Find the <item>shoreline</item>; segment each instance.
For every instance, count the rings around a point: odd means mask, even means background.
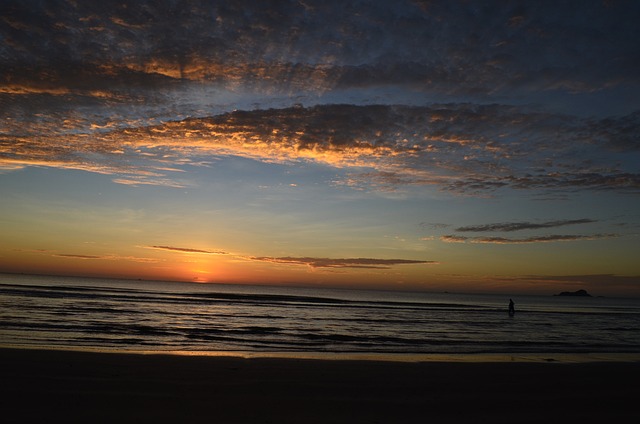
[[[640,361],[547,362],[543,361],[456,361],[403,362],[345,359],[317,359],[159,354],[112,353],[79,351],[0,348],[0,373],[4,381],[0,388],[0,406],[3,410],[3,422],[39,422],[46,421],[124,423],[212,422],[227,423],[341,423],[490,422],[494,423],[587,422],[636,422],[640,415],[637,408],[638,384],[640,380]]]
[[[131,350],[85,347],[22,345],[0,344],[0,350],[27,350],[98,353],[118,355],[161,355],[192,357],[222,357],[248,359],[286,359],[340,361],[404,362],[412,363],[429,362],[467,362],[474,363],[495,362],[558,363],[620,362],[640,362],[640,353],[617,353],[613,352],[583,353],[559,353],[553,352],[525,353],[384,353],[376,352],[372,353],[354,352],[306,352],[272,351],[259,352],[247,351],[199,351],[177,350]]]

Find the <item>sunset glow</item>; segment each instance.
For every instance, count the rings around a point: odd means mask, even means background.
[[[188,2],[180,6],[168,1],[110,2],[51,2],[37,6],[14,0],[3,2],[0,25],[2,67],[0,77],[0,272],[51,274],[224,283],[265,284],[444,291],[549,293],[584,288],[597,295],[640,296],[640,197],[640,3],[581,1],[580,7],[544,2],[396,2],[285,1],[270,5],[253,2]]]

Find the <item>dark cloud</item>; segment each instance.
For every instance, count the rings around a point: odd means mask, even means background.
[[[598,222],[595,220],[585,218],[583,219],[546,221],[541,223],[525,222],[517,222],[499,223],[465,226],[456,228],[455,231],[462,232],[476,232],[499,231],[509,232],[513,231],[528,230],[559,227],[569,225],[586,224]]]
[[[164,250],[185,253],[211,254],[218,255],[224,255],[228,252],[220,251],[216,251],[199,249],[178,247],[166,246],[153,245],[155,246],[148,246],[149,249]]]
[[[440,240],[444,242],[495,244],[522,244],[555,242],[578,241],[593,240],[620,237],[618,234],[607,234],[573,235],[553,234],[537,235],[526,237],[515,238],[498,236],[476,236],[472,237],[453,234],[440,236]],[[583,224],[591,224],[599,221],[583,217],[582,219],[562,220],[557,220],[541,222],[531,222],[527,221],[515,222],[495,223],[457,227],[455,231],[464,233],[467,232],[508,232],[536,230]]]
[[[640,151],[640,110],[630,115],[618,118],[607,118],[600,120],[592,120],[587,125],[586,131],[592,139],[600,141],[605,145],[614,150],[625,152],[635,152]]]
[[[73,254],[53,254],[53,256],[68,258],[81,259],[104,259],[107,257],[91,255]]]
[[[406,259],[382,259],[362,258],[340,259],[305,257],[249,257],[250,260],[283,264],[302,265],[306,265],[315,268],[353,268],[376,269],[387,269],[394,265],[413,264],[436,264],[439,262],[433,261],[405,260]]]
[[[371,1],[364,7],[358,3],[339,0],[260,2],[246,0],[217,2],[172,0],[76,2],[56,0],[34,4],[20,0],[2,1],[0,28],[3,44],[0,54],[5,72],[17,75],[18,68],[40,76],[39,81],[62,80],[73,87],[90,78],[134,78],[128,72],[139,72],[152,76],[219,82],[230,85],[260,83],[350,87],[359,85],[404,84],[443,92],[490,93],[508,89],[586,91],[637,80],[640,6],[633,2],[512,2],[492,1],[479,3],[460,1],[422,3],[413,1]],[[69,72],[78,76],[77,81],[69,77]]]
[[[452,235],[445,235],[440,237],[441,241],[448,242],[466,242],[486,244],[523,244],[538,243],[559,242],[576,241],[593,240],[620,237],[616,234],[593,234],[591,235],[546,235],[521,238],[491,237],[471,237]]]
[[[640,174],[634,173],[623,173],[617,172],[609,174],[605,174],[594,172],[582,172],[579,171],[533,175],[524,175],[520,176],[512,175],[501,178],[467,178],[452,182],[444,188],[448,190],[475,195],[494,191],[500,188],[507,187],[520,190],[576,191],[588,189],[593,190],[614,190],[636,194],[640,193]]]

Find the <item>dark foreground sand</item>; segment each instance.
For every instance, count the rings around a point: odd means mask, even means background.
[[[420,363],[316,360],[120,354],[8,349],[0,349],[0,422],[169,423],[471,423],[545,423],[566,422],[640,423],[640,362],[543,363],[539,362],[426,362]]]

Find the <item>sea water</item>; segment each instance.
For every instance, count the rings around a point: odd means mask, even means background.
[[[0,345],[4,346],[114,350],[122,351],[292,353],[435,354],[640,353],[640,300],[594,297],[576,297],[469,294],[327,289],[140,281],[0,274]],[[510,296],[516,302],[516,315],[510,318],[507,311]]]

